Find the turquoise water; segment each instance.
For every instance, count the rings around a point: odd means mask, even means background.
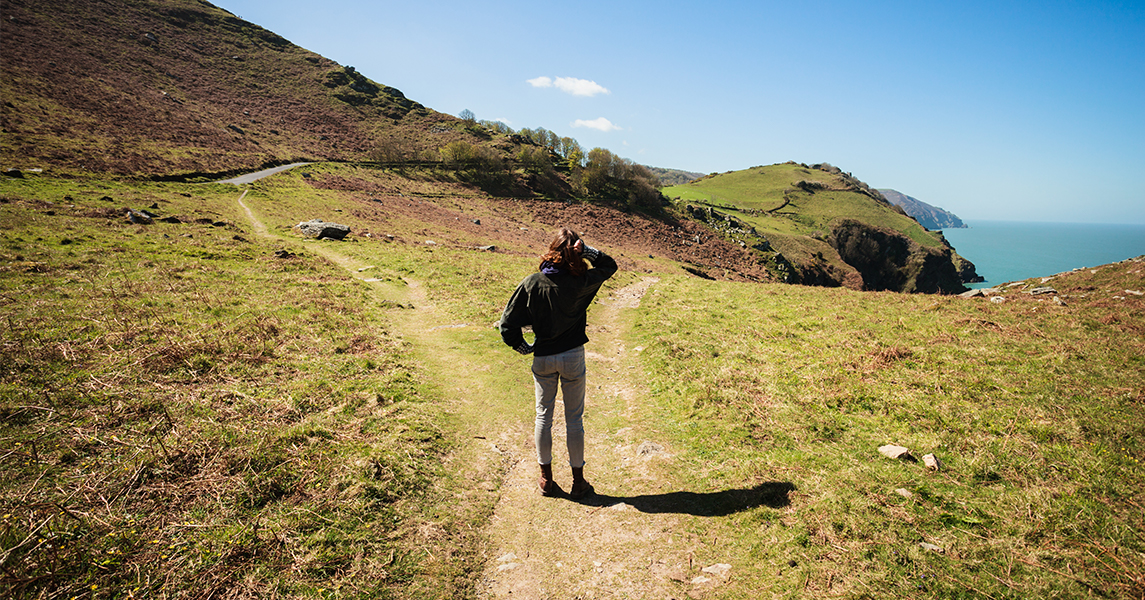
[[[978,274],[986,278],[987,282],[969,285],[975,289],[1035,277],[1051,275],[1081,267],[1090,267],[1116,262],[1145,254],[1145,225],[1082,224],[997,221],[965,221],[969,229],[943,229],[944,235],[959,254],[975,264]]]

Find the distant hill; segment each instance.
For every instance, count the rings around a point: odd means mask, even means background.
[[[707,222],[745,247],[755,248],[770,271],[784,281],[817,285],[843,285],[857,289],[953,293],[965,290],[962,284],[978,277],[972,264],[956,254],[940,233],[931,232],[887,202],[879,193],[851,175],[829,164],[804,165],[790,162],[707,176],[688,184],[669,187],[662,190],[685,215]]]
[[[661,186],[668,186],[684,184],[693,181],[705,175],[703,173],[691,172],[675,169],[671,169],[647,166],[646,168],[657,177]]]
[[[910,216],[916,219],[921,225],[931,230],[938,230],[950,228],[967,228],[959,217],[943,209],[931,205],[892,189],[878,189],[891,204],[901,207]]]

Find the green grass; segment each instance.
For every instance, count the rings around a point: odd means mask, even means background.
[[[30,180],[5,183],[0,211],[9,227],[0,239],[0,317],[6,325],[0,359],[0,452],[4,453],[0,507],[6,595],[159,595],[230,590],[256,595],[371,597],[391,595],[434,570],[423,563],[427,546],[418,533],[433,516],[441,459],[455,443],[443,430],[442,412],[406,343],[391,332],[393,310],[373,300],[367,288],[315,254],[303,251],[285,260],[239,224],[235,187]],[[155,202],[161,215],[180,215],[182,224],[131,225],[117,207],[145,208]],[[447,566],[432,579],[440,590],[449,590],[458,575]],[[464,556],[469,546],[445,536],[450,551]]]
[[[712,558],[735,556],[743,590],[770,588],[778,596],[838,594],[847,597],[1137,597],[1144,591],[1145,543],[1141,536],[1142,460],[1142,380],[1139,312],[1126,328],[1126,312],[1096,304],[1078,309],[1089,316],[1091,327],[1077,327],[1077,313],[1036,303],[988,304],[947,299],[770,285],[742,285],[681,279],[661,283],[646,297],[632,335],[656,403],[653,409],[667,421],[677,444],[687,449],[682,470],[699,489],[737,489],[769,481],[794,485],[790,508],[779,511],[763,506],[723,519],[708,532],[729,545]],[[918,456],[934,452],[946,467],[931,473],[920,464],[884,459],[876,449],[887,442],[906,445]],[[921,548],[920,541],[943,547],[943,555]]]
[[[831,221],[842,215],[878,226],[897,230],[921,245],[933,248],[941,246],[939,239],[912,220],[889,207],[857,192],[843,191],[841,179],[836,175],[790,163],[785,163],[722,174],[679,186],[665,187],[661,193],[670,198],[679,197],[682,202],[697,202],[744,211],[734,214],[766,235],[771,232],[787,235],[829,234]],[[795,183],[802,180],[821,182],[830,188],[809,193],[795,189]]]
[[[266,240],[251,230],[234,186],[34,178],[0,183],[0,324],[0,557],[5,597],[233,595],[311,597],[473,597],[489,550],[481,536],[507,465],[499,454],[472,450],[531,418],[528,373],[492,327],[514,285],[535,267],[534,249],[499,242],[496,254],[469,248],[492,241],[396,210],[394,196],[466,191],[435,206],[482,218],[497,212],[533,222],[513,203],[466,198],[473,190],[351,166],[316,165],[254,184],[244,201],[277,238]],[[625,362],[649,389],[633,419],[667,437],[675,456],[662,481],[699,493],[783,488],[790,503],[761,498],[726,516],[682,516],[699,563],[732,562],[735,576],[720,592],[727,597],[834,595],[846,597],[1139,597],[1145,588],[1142,454],[1142,305],[1136,296],[1114,301],[1115,292],[1144,285],[1140,268],[1130,265],[1055,281],[1068,307],[1011,293],[1007,303],[794,286],[722,283],[663,274],[627,323]],[[313,217],[349,223],[356,233],[345,243],[301,241],[289,227]],[[942,472],[881,457],[876,447],[893,441],[944,461]],[[121,209],[152,207],[183,222],[129,225]],[[640,276],[621,272],[607,286],[621,288]]]

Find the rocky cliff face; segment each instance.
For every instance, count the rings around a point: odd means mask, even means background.
[[[879,191],[891,204],[901,207],[907,215],[913,218],[929,230],[938,230],[948,228],[965,228],[966,226],[959,217],[943,209],[928,204],[910,196],[901,193],[892,189],[880,189]]]
[[[952,258],[955,254],[948,246],[940,250],[924,247],[896,231],[876,227],[851,219],[840,219],[834,223],[828,242],[839,254],[842,259],[857,270],[862,277],[864,288],[873,291],[890,291],[952,294],[965,291],[962,277]]]

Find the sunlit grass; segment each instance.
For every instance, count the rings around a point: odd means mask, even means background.
[[[659,285],[646,297],[633,334],[658,410],[672,426],[676,442],[688,450],[681,458],[695,485],[715,489],[767,480],[794,484],[791,507],[778,518],[765,507],[726,519],[724,534],[746,573],[764,587],[780,576],[780,589],[870,597],[893,595],[943,597],[971,592],[994,597],[1073,597],[1104,589],[1123,598],[1141,593],[1145,551],[1140,535],[1141,455],[1133,441],[1142,436],[1140,315],[1133,314],[1134,329],[1103,327],[1099,333],[1077,329],[1075,314],[1034,302],[995,304],[946,298],[861,293],[776,285],[754,286],[675,279]],[[890,461],[876,451],[889,442],[939,456],[946,468],[932,473],[918,463]],[[1078,309],[1098,317],[1109,309],[1095,306]],[[921,541],[942,547],[942,554],[921,548]]]

